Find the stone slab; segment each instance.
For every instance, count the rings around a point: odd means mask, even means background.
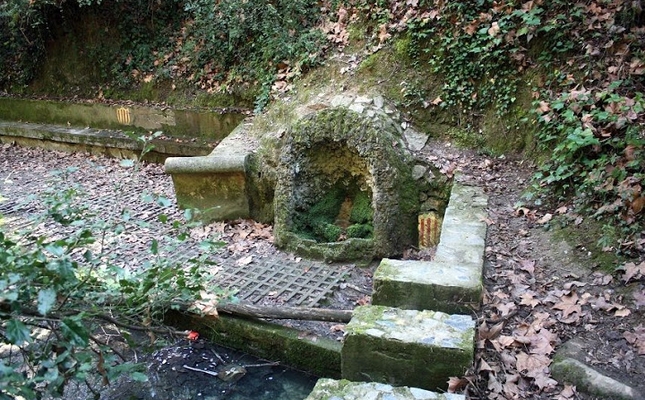
[[[373,304],[417,310],[432,310],[450,313],[471,314],[473,309],[478,309],[481,297],[482,286],[481,277],[481,268],[476,265],[457,265],[448,262],[403,260],[383,259],[374,274],[374,289],[372,299]]]
[[[448,379],[453,376],[461,376],[473,364],[475,323],[468,315],[450,315],[442,312],[428,311],[406,310],[381,306],[361,306],[354,310],[353,318],[346,327],[346,336],[341,354],[342,378],[354,381],[366,381],[388,383],[395,385],[416,387],[424,389],[446,391]]]
[[[454,182],[448,206],[444,215],[439,241],[434,259],[430,261],[398,260],[383,259],[374,274],[374,291],[372,300],[373,304],[420,310],[435,310],[450,313],[471,313],[473,309],[479,309],[482,287],[482,275],[487,228],[486,215],[487,198],[480,188]]]
[[[323,378],[318,380],[312,392],[305,400],[465,400],[465,395],[447,393],[443,394],[412,387],[394,387],[388,384],[368,382],[351,382],[347,380],[336,380]]]
[[[172,176],[173,182],[178,204],[183,208],[192,208],[200,210],[200,218],[205,221],[249,218],[251,214],[247,190],[247,164],[249,156],[257,147],[257,142],[246,133],[247,124],[237,128],[214,149],[209,155],[200,157],[170,157],[165,160],[165,171]]]

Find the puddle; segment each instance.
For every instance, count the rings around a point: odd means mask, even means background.
[[[317,377],[280,365],[265,365],[271,363],[243,353],[204,341],[190,342],[184,340],[176,345],[158,349],[146,359],[148,382],[136,382],[123,379],[111,388],[103,393],[101,399],[112,400],[130,399],[151,400],[187,400],[200,399],[217,400],[221,399],[232,400],[289,400],[306,398],[314,387]],[[239,370],[243,367],[241,375],[228,380],[211,375],[221,371]]]
[[[200,110],[187,110],[140,106],[142,105],[115,105],[63,102],[0,97],[0,120],[63,125],[63,126],[104,129],[112,129],[145,133],[152,131],[162,131],[168,136],[199,139],[210,141],[219,141],[227,136],[246,116],[242,113],[224,113]]]

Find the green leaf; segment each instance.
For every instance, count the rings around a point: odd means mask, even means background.
[[[120,161],[120,166],[126,168],[133,167],[134,165],[134,161],[130,159],[124,159]]]
[[[8,341],[13,344],[17,345],[21,345],[27,342],[31,342],[30,331],[28,327],[24,323],[19,320],[15,319],[10,319],[6,324],[6,330],[5,335]]]
[[[48,289],[43,289],[39,291],[38,296],[38,312],[43,316],[47,314],[53,307],[56,301],[57,294],[55,290],[51,288],[46,288]]]
[[[51,253],[54,257],[59,257],[63,256],[65,251],[64,247],[56,244],[52,244],[45,246],[45,250]]]
[[[161,196],[160,195],[157,199],[157,204],[163,207],[169,207],[171,206],[171,202],[168,198]]]
[[[152,254],[157,255],[158,253],[158,241],[155,239],[153,239],[150,249]]]
[[[140,382],[146,382],[148,381],[148,377],[146,374],[139,372],[135,371],[130,374],[130,378],[135,381]]]
[[[60,326],[62,332],[64,336],[72,345],[77,346],[86,346],[88,343],[89,335],[87,331],[81,322],[81,317],[77,315],[73,317],[63,319]]]

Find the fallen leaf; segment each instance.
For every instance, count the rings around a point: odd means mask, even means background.
[[[583,287],[587,285],[588,284],[583,282],[577,281],[572,281],[563,285],[563,288],[566,290],[570,290],[574,287],[578,287],[579,288]]]
[[[558,214],[564,214],[568,211],[568,207],[566,206],[562,206],[555,210],[555,213]]]
[[[491,340],[498,336],[501,332],[504,326],[503,322],[498,323],[489,328],[485,321],[478,329],[478,336],[480,340],[487,340],[485,339]]]
[[[520,269],[521,269],[527,272],[532,275],[533,275],[536,262],[535,260],[520,260]]]
[[[631,262],[625,264],[622,268],[624,271],[623,280],[626,284],[632,279],[638,279],[645,275],[645,261],[637,265]]]
[[[510,302],[508,303],[500,304],[496,304],[495,307],[501,312],[501,316],[504,317],[508,315],[513,311],[516,309],[516,305],[514,303]]]
[[[481,359],[479,365],[479,371],[493,371],[493,370],[487,362],[483,359]]]
[[[236,265],[240,266],[244,266],[248,265],[253,262],[253,257],[254,256],[250,255],[249,256],[241,258],[236,261]]]
[[[536,296],[532,293],[525,293],[520,296],[521,300],[520,305],[526,305],[531,307],[532,308],[536,307],[538,305],[542,302],[534,297]]]
[[[461,392],[469,383],[468,379],[457,377],[450,377],[448,381],[447,380],[448,386],[448,392],[450,393],[454,393]]]
[[[345,332],[345,329],[346,325],[344,324],[338,324],[331,326],[330,329],[331,332]]]
[[[570,314],[575,313],[581,313],[582,311],[581,307],[578,303],[578,299],[579,299],[578,295],[573,291],[570,295],[566,295],[561,298],[559,303],[555,304],[552,308],[558,310],[562,310],[562,318],[567,318]]]
[[[537,375],[541,372],[546,368],[547,369],[551,362],[550,358],[545,355],[537,354],[528,354],[524,352],[519,352],[517,355],[517,361],[516,366],[518,371],[528,376],[532,376]]]
[[[631,313],[631,311],[629,309],[625,308],[624,309],[620,309],[615,312],[614,315],[617,317],[625,317],[630,315]]]
[[[557,398],[557,400],[563,400],[574,399],[576,396],[576,386],[569,385],[565,385],[564,389],[560,393]]]
[[[545,224],[552,220],[553,215],[549,213],[547,213],[541,218],[536,222],[539,224]]]
[[[624,332],[623,336],[627,341],[629,343],[633,345],[637,348],[639,355],[645,355],[645,327],[641,324],[634,328],[634,332]]]
[[[492,23],[490,28],[488,30],[488,34],[493,37],[494,37],[500,32],[500,28],[498,22],[496,22],[496,21]]]

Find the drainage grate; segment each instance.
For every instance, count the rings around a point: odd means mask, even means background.
[[[238,290],[238,298],[252,303],[275,304],[287,304],[306,305],[312,308],[327,296],[344,277],[344,271],[336,267],[317,262],[307,261],[265,260],[242,266],[224,264],[214,277],[214,282],[224,288]]]
[[[151,255],[148,248],[154,239],[165,236],[172,228],[159,222],[158,218],[163,212],[172,220],[179,219],[182,213],[176,206],[164,207],[157,204],[143,201],[141,193],[151,190],[145,185],[152,182],[149,176],[136,177],[137,171],[113,169],[109,175],[97,167],[85,168],[87,161],[80,159],[71,159],[79,169],[67,177],[81,185],[77,202],[88,208],[89,214],[104,220],[113,215],[120,215],[124,208],[129,209],[131,221],[146,221],[147,225],[129,222],[124,233],[107,232],[103,240],[105,257],[122,266],[133,269],[139,268]],[[233,258],[240,257],[223,252],[210,255],[208,260],[214,263],[212,283],[221,287],[235,290],[240,300],[256,304],[279,304],[316,306],[336,289],[345,276],[345,268],[321,262],[304,260],[296,262],[287,254],[278,252],[269,256],[265,254],[253,254],[253,262],[241,266]],[[30,202],[20,200],[41,193],[48,185],[47,173],[42,167],[11,172],[0,170],[0,192],[8,198],[0,204],[0,211],[5,217],[5,223],[14,229],[31,228],[52,238],[64,236],[71,229],[49,222],[36,227],[28,218],[32,214],[43,211],[43,206],[37,198]],[[169,253],[162,249],[164,243],[159,243],[160,250],[171,256],[173,261],[183,264],[188,260],[203,254],[197,241],[188,239]],[[172,185],[169,175],[156,175],[154,179],[154,191],[172,195]],[[48,182],[62,190],[66,187],[59,182]],[[29,162],[39,163],[37,158]]]

